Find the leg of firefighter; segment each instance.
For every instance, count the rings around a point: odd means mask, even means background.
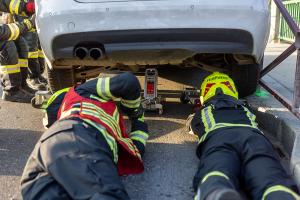
[[[50,199],[54,199],[59,196],[62,192],[72,199],[113,200],[129,200],[128,195],[118,175],[117,169],[109,146],[101,133],[95,129],[81,122],[72,120],[63,120],[53,125],[41,138],[25,167],[21,182],[22,194],[24,199],[37,199],[41,200]],[[73,124],[69,124],[71,121]]]
[[[22,37],[20,37],[15,43],[17,48],[19,59],[18,61],[19,63],[21,75],[21,89],[26,93],[30,95],[34,95],[35,94],[35,90],[31,89],[28,85],[26,81],[28,74],[28,58],[27,60],[28,54],[28,47],[26,42],[24,38]]]
[[[39,39],[38,41],[38,50],[39,54],[38,55],[38,59],[40,67],[40,72],[39,81],[44,84],[47,85],[48,85],[48,82],[46,78],[44,78],[43,74],[45,70],[45,58],[44,53],[40,45]]]
[[[6,43],[6,44],[1,52],[0,59],[1,66],[0,67],[1,75],[0,73],[1,83],[3,90],[2,99],[6,101],[9,101],[25,103],[30,103],[31,99],[34,95],[29,95],[25,93],[20,89],[21,85],[21,76],[18,57],[17,49],[15,43],[11,41]]]
[[[240,161],[239,156],[236,151],[227,146],[221,142],[218,138],[217,132],[216,135],[212,137],[207,141],[198,149],[201,153],[200,162],[198,170],[194,178],[194,187],[195,191],[198,190],[195,199],[206,200],[210,200],[229,199],[233,200],[240,199],[240,197],[237,191],[235,191],[239,189],[239,182],[238,178],[240,171]]]
[[[41,75],[39,60],[38,41],[38,36],[36,32],[29,32],[25,34],[25,38],[27,42],[29,47],[28,59],[29,71],[28,69],[29,75],[28,83],[31,88],[35,90],[46,90],[46,86],[42,83],[40,82],[39,78]]]
[[[245,158],[243,162],[243,173],[244,175],[246,188],[248,188],[249,192],[254,200],[299,200],[300,198],[297,193],[297,187],[295,183],[290,176],[286,173],[284,169],[280,163],[279,159],[275,153],[273,148],[269,141],[262,135],[257,133],[253,133],[248,136],[244,131],[243,135],[248,138],[244,141],[246,141],[243,145]]]

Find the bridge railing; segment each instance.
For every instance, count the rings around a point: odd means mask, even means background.
[[[290,13],[296,13],[300,14],[300,9],[294,9],[291,11],[288,10],[287,2],[298,2],[298,0],[292,1],[283,2],[280,0],[273,0],[277,6],[281,14],[283,19],[285,20],[286,24],[289,28],[290,32],[295,38],[292,42],[291,46],[290,46],[280,55],[277,58],[261,71],[261,78],[271,71],[281,63],[294,52],[297,51],[296,68],[295,75],[294,79],[294,91],[293,100],[291,101],[270,86],[264,81],[260,78],[260,84],[275,97],[286,107],[294,114],[300,119],[300,30],[298,25],[295,20]],[[285,7],[284,2],[286,5]],[[300,15],[299,16],[300,19]]]

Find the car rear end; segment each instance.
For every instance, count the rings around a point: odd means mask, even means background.
[[[102,50],[98,64],[105,66],[108,60],[110,65],[121,63],[127,65],[167,64],[171,63],[178,64],[184,60],[198,53],[219,53],[244,54],[253,56],[257,62],[262,58],[268,36],[269,22],[268,0],[226,0],[185,0],[130,0],[124,1],[118,0],[67,0],[61,1],[51,0],[43,1],[37,1],[37,25],[42,47],[49,62],[72,60],[76,61],[75,52],[77,48],[89,49],[94,48]],[[88,53],[83,59],[89,59]]]

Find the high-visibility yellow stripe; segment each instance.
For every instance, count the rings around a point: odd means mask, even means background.
[[[282,185],[276,185],[274,186],[273,186],[269,188],[265,191],[263,195],[262,200],[265,200],[268,195],[275,192],[284,192],[289,194],[295,198],[295,200],[300,200],[300,196],[295,193],[295,192],[288,188]]]
[[[32,52],[28,52],[28,58],[35,59],[37,59],[39,55],[39,52],[38,51],[34,51]]]
[[[206,134],[209,130],[210,129],[208,125],[209,118],[208,115],[207,116],[204,110],[205,108],[201,111],[201,118],[204,125],[205,130]]]
[[[141,98],[139,97],[138,99],[134,100],[129,100],[121,99],[121,104],[125,106],[125,107],[132,108],[137,108],[139,107],[141,102]]]
[[[84,108],[95,110],[95,111],[100,113],[101,115],[102,116],[109,120],[113,125],[116,129],[117,131],[121,132],[120,129],[119,125],[118,124],[113,118],[113,117],[109,115],[103,110],[97,106],[93,104],[89,103],[83,102],[82,106],[84,110]]]
[[[41,58],[45,58],[45,56],[43,50],[38,50],[39,54],[38,52],[38,57]]]
[[[257,124],[255,121],[256,116],[250,112],[247,108],[244,107],[244,109],[251,123],[251,125],[247,124],[242,124],[224,123],[216,123],[212,112],[212,106],[209,106],[201,110],[201,116],[203,124],[204,124],[205,132],[199,140],[199,144],[203,142],[207,137],[210,132],[216,130],[220,128],[231,127],[245,127],[254,128],[258,129]]]
[[[222,172],[218,171],[213,171],[205,175],[201,182],[202,185],[206,180],[207,182],[207,179],[213,176],[217,176],[222,177],[228,180],[230,180],[227,175]]]
[[[214,128],[214,130],[217,129],[225,127],[243,127],[256,128],[251,125],[243,124],[239,124],[225,123],[218,123]]]
[[[139,151],[135,145],[133,144],[132,140],[128,138],[124,138],[120,137],[119,140],[125,143],[126,145],[130,150],[133,154],[141,159],[141,156]]]
[[[20,59],[18,60],[19,62],[18,61],[19,67],[28,67],[28,60],[26,59]]]
[[[249,109],[245,107],[243,107],[246,113],[248,118],[249,118],[249,122],[250,121],[252,126],[255,127],[257,127],[257,124],[255,120],[256,120],[256,116],[252,113],[251,113]]]
[[[213,107],[209,106],[205,108],[201,111],[202,120],[204,124],[205,130],[205,134],[200,138],[199,143],[203,142],[206,138],[208,134],[213,128],[214,124],[215,126],[215,121],[212,114],[212,108]]]
[[[141,155],[140,155],[138,150],[135,146],[130,138],[124,138],[122,137],[122,133],[117,119],[119,119],[119,117],[115,117],[119,114],[117,109],[117,107],[115,112],[114,113],[116,116],[111,116],[104,111],[104,110],[93,104],[87,102],[83,102],[80,104],[80,108],[75,107],[76,103],[75,105],[74,103],[74,107],[66,111],[62,112],[61,117],[62,118],[69,116],[74,112],[80,113],[86,115],[97,118],[99,119],[111,129],[120,142],[124,143],[134,155],[138,156],[141,160]],[[118,145],[113,135],[109,134],[105,128],[101,125],[96,123],[89,119],[83,118],[84,121],[88,123],[92,126],[94,127],[102,133],[114,155],[114,161],[117,162],[118,158],[118,149],[117,151]]]
[[[111,128],[114,133],[119,134],[117,133],[118,131],[114,128],[116,127],[112,124],[115,122],[113,122],[108,118],[104,116],[100,115],[102,114],[99,115],[99,112],[92,110],[84,108],[82,108],[81,113],[86,115],[90,115],[90,116],[100,119],[101,117],[101,119],[105,124]]]
[[[101,98],[97,97],[99,96],[94,95],[90,95],[90,98],[96,100],[100,102],[106,102],[108,101]]]
[[[47,102],[46,106],[47,108],[50,104],[54,103],[53,102],[60,94],[68,92],[70,89],[70,87],[66,88],[59,90],[52,95]]]
[[[6,65],[0,66],[0,72],[4,74],[11,74],[18,73],[20,72],[20,68],[18,64],[16,65]]]
[[[9,41],[15,40],[19,37],[20,33],[20,30],[17,24],[13,23],[9,24],[7,24],[10,30],[11,35],[10,36],[8,40]]]
[[[21,0],[12,0],[9,5],[9,10],[11,14],[21,14],[19,13],[19,9],[21,2]]]
[[[115,119],[118,124],[119,122],[119,120],[120,114],[117,108],[116,108],[113,114],[113,118]]]
[[[106,100],[108,100],[112,99],[113,100],[117,98],[115,97],[111,94],[109,83],[110,85],[110,77],[105,77],[107,78],[99,78],[97,82],[97,92],[100,97]]]
[[[88,106],[85,104],[88,104],[84,102],[82,105],[82,113],[84,114],[91,115],[102,120],[104,122],[118,135],[121,136],[121,132],[120,128],[116,122],[115,122],[111,116],[110,116],[104,111],[98,107],[92,104]]]
[[[116,140],[107,132],[105,128],[98,124],[88,119],[82,119],[86,122],[97,129],[103,136],[108,144],[113,154],[115,164],[116,162],[117,164],[118,158],[118,146]]]
[[[20,73],[20,69],[13,69],[15,70],[10,70],[4,71],[0,70],[1,73],[4,74],[11,74]]]
[[[146,144],[146,142],[149,136],[148,135],[148,134],[142,131],[139,130],[137,131],[132,132],[129,134],[131,139],[134,140],[136,140],[140,142],[145,146]]]
[[[30,20],[29,19],[25,19],[24,18],[23,23],[25,23],[26,26],[29,31],[33,30],[32,29],[32,24]]]

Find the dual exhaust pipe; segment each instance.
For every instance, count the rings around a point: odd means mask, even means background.
[[[83,59],[89,57],[95,60],[97,60],[103,57],[104,55],[104,53],[102,49],[100,48],[91,48],[89,49],[85,47],[77,47],[76,49],[75,47],[74,53],[75,57],[76,57],[82,60]]]

